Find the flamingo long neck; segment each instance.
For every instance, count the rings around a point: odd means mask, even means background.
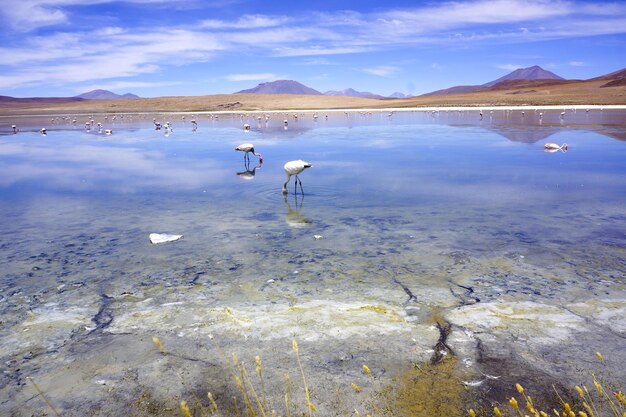
[[[291,176],[292,175],[287,173],[287,175],[286,173],[287,179],[283,185],[283,193],[287,192],[287,184],[289,183]]]

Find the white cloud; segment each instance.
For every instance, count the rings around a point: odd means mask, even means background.
[[[304,59],[299,63],[302,65],[338,65],[338,63],[332,62],[325,58],[321,58],[317,57],[316,58],[312,58]]]
[[[167,86],[178,85],[184,84],[181,82],[153,82],[131,81],[113,81],[111,82],[94,84],[74,88],[77,93],[84,93],[84,92],[98,89],[111,90],[124,90],[134,88],[150,88]]]
[[[16,69],[0,73],[0,88],[13,88],[17,86],[48,84],[81,83],[87,81],[136,76],[157,71],[165,60],[173,60],[175,64],[180,65],[191,62],[206,61],[216,52],[223,49],[223,45],[212,35],[199,32],[194,32],[177,29],[171,30],[157,28],[152,32],[121,32],[115,30],[115,34],[95,36],[93,32],[54,35],[44,38],[34,38],[26,45],[19,49],[0,48],[0,53],[10,53],[12,59],[6,63]]]
[[[328,79],[329,75],[328,73],[324,73],[311,77],[311,80],[324,80]]]
[[[285,16],[271,16],[257,14],[253,15],[244,15],[235,21],[228,21],[211,19],[202,21],[199,25],[203,28],[212,29],[251,29],[273,27],[279,26],[287,23],[290,19]]]
[[[348,54],[358,53],[370,51],[373,48],[363,47],[336,47],[332,46],[326,47],[315,45],[317,46],[303,47],[278,47],[273,50],[275,56],[285,57],[294,56],[310,56],[325,55]]]
[[[225,77],[228,81],[257,81],[275,79],[276,75],[272,73],[261,73],[257,74],[232,74]]]
[[[568,15],[572,12],[570,2],[557,0],[551,1],[537,0],[533,1],[519,0],[481,0],[469,2],[447,2],[441,5],[413,9],[390,11],[381,14],[379,19],[390,25],[403,28],[405,30],[414,30],[427,31],[434,28],[444,29],[473,24],[490,24],[507,23],[546,19],[551,17]]]
[[[354,54],[417,45],[453,45],[457,48],[466,45],[525,42],[609,34],[626,33],[626,3],[590,3],[571,0],[500,0],[456,1],[402,9],[390,9],[368,13],[349,11],[334,13],[316,13],[281,15],[248,14],[233,20],[211,20],[183,22],[173,27],[131,27],[107,21],[108,26],[89,31],[72,31],[72,21],[81,17],[72,5],[84,5],[83,0],[4,0],[0,13],[15,29],[10,41],[0,45],[0,55],[6,58],[0,64],[0,88],[12,89],[30,85],[103,83],[107,85],[122,81],[115,78],[139,76],[164,70],[168,67],[205,62],[222,53],[237,54],[244,58],[273,57],[310,57],[300,63],[307,65],[331,65],[323,56]],[[18,32],[42,26],[63,24],[67,32],[50,32],[45,37],[29,36]],[[362,70],[368,73],[384,77],[399,72],[399,67],[383,65]],[[124,0],[131,3],[167,3],[167,0]],[[508,70],[518,69],[521,65],[505,64],[497,67]],[[114,0],[91,0],[89,4],[114,3]],[[270,74],[233,74],[233,76],[257,76]],[[577,60],[569,63],[576,67]]]
[[[83,0],[3,0],[0,12],[6,22],[16,30],[23,31],[29,31],[36,28],[60,24],[68,22],[69,18],[68,14],[63,8],[75,5],[83,6],[87,3]],[[171,0],[125,0],[125,2],[132,3],[167,3]],[[88,4],[92,5],[97,4],[115,3],[118,0],[89,0]],[[183,1],[181,0],[172,0],[175,1]]]
[[[587,65],[583,62],[581,61],[572,61],[568,63],[570,66],[581,67]]]
[[[524,65],[514,64],[501,64],[494,67],[505,70],[512,71],[525,67]]]
[[[108,36],[121,34],[127,31],[123,28],[119,27],[103,27],[105,28],[101,28],[94,31],[94,35],[97,36]]]
[[[386,77],[395,73],[399,71],[397,67],[389,66],[379,66],[377,67],[369,68],[365,68],[361,71],[363,71],[370,74],[383,77]]]

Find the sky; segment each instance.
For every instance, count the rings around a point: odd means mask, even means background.
[[[528,0],[425,1],[333,0],[271,2],[260,0],[185,1],[169,0],[2,0],[0,21],[0,95],[19,97],[48,96],[72,96],[95,89],[105,89],[121,94],[129,92],[146,97],[218,94],[235,92],[264,82],[285,79],[295,80],[321,92],[350,88],[387,96],[395,92],[417,95],[452,86],[484,84],[519,68],[538,65],[567,79],[586,79],[626,68],[626,1]]]

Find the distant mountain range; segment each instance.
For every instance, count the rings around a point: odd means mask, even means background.
[[[517,90],[505,94],[529,94],[540,91],[542,87],[569,84],[594,82],[605,82],[601,84],[596,83],[597,88],[626,86],[626,68],[586,80],[567,80],[538,66],[518,69],[505,76],[481,85],[457,86],[431,92],[421,96],[439,96],[487,91],[510,90]],[[328,91],[323,94],[294,80],[280,80],[263,83],[254,88],[237,92],[240,93],[265,94],[289,94],[312,95],[344,96],[364,98],[385,99],[385,97],[369,92],[360,92],[350,88],[339,91]],[[0,108],[21,107],[19,108],[35,107],[39,105],[50,105],[87,100],[94,100],[140,98],[137,96],[129,93],[121,95],[105,90],[95,90],[72,97],[33,97],[19,98],[7,96],[0,96]],[[387,98],[402,99],[413,97],[397,92]]]
[[[517,69],[506,75],[495,80],[479,85],[456,86],[424,94],[421,96],[434,96],[469,93],[484,91],[504,90],[518,88],[529,88],[570,83],[581,80],[567,80],[552,72],[535,65],[530,67]],[[312,95],[343,96],[375,99],[398,98],[409,98],[410,96],[397,92],[388,97],[369,92],[360,92],[350,88],[339,91],[328,91],[324,93],[292,80],[279,80],[275,81],[262,83],[253,88],[237,92],[237,93],[260,94],[289,94]],[[626,68],[600,77],[593,78],[592,80],[605,80],[609,82],[601,87],[621,86],[626,84]]]
[[[457,86],[431,92],[423,95],[426,96],[458,94],[496,89],[503,89],[532,86],[539,86],[554,83],[569,82],[556,74],[546,70],[536,65],[531,67],[517,69],[502,77],[484,84],[480,85]],[[237,92],[239,93],[268,94],[290,94],[321,95],[322,93],[314,89],[292,80],[278,80],[276,81],[262,83],[253,88]],[[393,98],[409,98],[405,94],[397,92],[388,97],[383,96],[369,92],[360,92],[350,88],[339,91],[327,91],[322,95],[331,96],[343,96],[378,99]]]
[[[340,96],[359,97],[364,98],[381,99],[386,98],[383,96],[368,92],[360,92],[350,88],[339,91],[328,91],[323,94],[329,96]]]
[[[431,96],[442,95],[459,94],[505,88],[525,87],[530,86],[528,82],[535,86],[546,85],[546,81],[554,84],[567,81],[552,72],[546,70],[536,65],[531,67],[517,69],[502,77],[481,85],[476,85],[456,86],[423,94],[423,96]]]
[[[234,94],[289,94],[312,95],[343,96],[364,98],[383,99],[386,97],[368,92],[360,92],[350,88],[339,91],[328,91],[323,93],[293,80],[279,80],[275,81],[262,83],[253,88],[239,91]]]
[[[76,96],[74,97],[85,99],[97,100],[110,99],[135,99],[140,97],[134,94],[128,93],[121,95],[112,92],[107,90],[98,89],[90,91]]]
[[[126,99],[133,99],[140,98],[139,96],[129,93],[123,95],[119,95],[107,90],[96,89],[73,97],[37,97],[19,98],[7,96],[0,96],[0,107],[9,107],[14,104],[21,105],[40,105],[57,104],[75,102],[86,100]]]
[[[19,98],[8,96],[0,96],[0,107],[9,107],[13,105],[42,105],[57,104],[71,102],[76,102],[83,101],[83,99],[76,97],[35,97]]]
[[[290,80],[278,80],[276,81],[262,83],[253,88],[239,91],[234,94],[287,94],[310,95],[322,95],[322,93],[316,90],[306,86],[296,81]]]

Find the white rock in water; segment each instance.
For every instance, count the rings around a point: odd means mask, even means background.
[[[180,239],[184,236],[183,235],[161,234],[155,233],[151,233],[149,236],[150,242],[153,244],[157,244],[175,241]]]

